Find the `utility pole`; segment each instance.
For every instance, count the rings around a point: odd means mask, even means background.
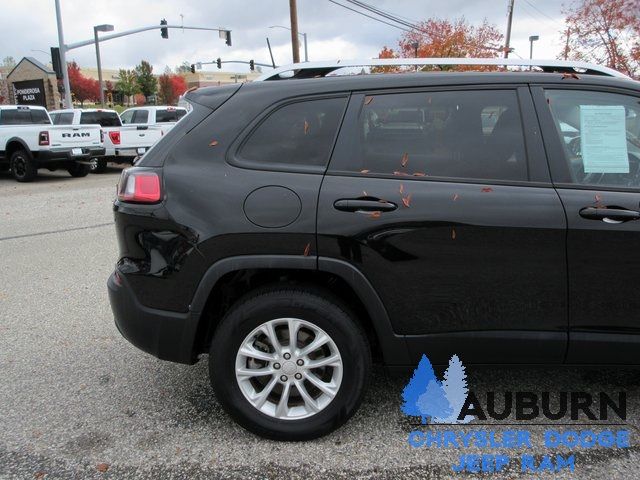
[[[62,21],[60,5],[60,0],[55,0],[56,15],[57,19],[58,36],[60,60],[63,78],[64,94],[64,99],[63,104],[64,108],[72,108],[72,104],[70,87],[66,57],[66,48],[64,40]]]
[[[508,58],[510,47],[510,41],[512,25],[513,14],[514,6],[514,0],[509,0],[508,9],[508,20],[505,41],[504,54],[504,58]]]
[[[297,5],[296,0],[289,0],[290,11],[291,33],[293,63],[300,63],[299,48],[299,40],[297,12]]]

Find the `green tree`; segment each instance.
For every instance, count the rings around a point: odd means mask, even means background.
[[[144,95],[146,99],[157,92],[158,84],[156,77],[153,74],[153,68],[149,62],[142,60],[140,64],[135,69],[137,83],[140,92]]]
[[[130,97],[134,95],[139,92],[139,89],[136,77],[136,73],[132,70],[120,69],[119,72],[118,80],[116,84],[116,90],[117,90],[126,97],[126,102],[129,106]]]
[[[177,66],[175,69],[175,73],[180,74],[190,73],[191,71],[191,64],[186,60],[184,61],[183,61],[181,65]]]
[[[14,57],[10,56],[6,56],[3,60],[2,64],[4,67],[13,68],[16,64]]]

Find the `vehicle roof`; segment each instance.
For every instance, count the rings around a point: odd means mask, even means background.
[[[131,110],[139,110],[143,109],[150,110],[171,109],[185,109],[184,107],[176,106],[138,106],[134,107],[130,107],[124,111]]]
[[[116,113],[117,115],[117,111],[112,109],[93,108],[89,108],[85,109],[84,108],[78,109],[79,108],[75,108],[73,109],[63,109],[50,111],[51,115],[53,113],[72,113],[79,112],[84,113],[101,112]]]
[[[275,81],[250,82],[242,84],[240,91],[244,94],[262,92],[266,95],[283,98],[311,94],[365,90],[379,90],[396,88],[426,87],[471,85],[477,86],[529,84],[593,85],[631,89],[640,92],[640,82],[600,75],[577,74],[575,77],[564,74],[535,72],[421,72],[417,73],[404,73],[328,76],[323,78],[279,80]],[[204,87],[191,92],[188,97],[197,103],[207,105],[207,97],[222,87]]]
[[[41,110],[45,110],[46,112],[46,108],[41,106],[33,105],[0,105],[0,110],[8,109],[25,108]]]

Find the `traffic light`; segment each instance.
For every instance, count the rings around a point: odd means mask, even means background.
[[[218,69],[221,69],[222,65],[222,63],[221,58],[217,58],[216,63]]]
[[[254,71],[255,69],[255,64],[253,59],[249,61],[249,66],[251,71]]]
[[[227,46],[231,46],[232,45],[231,36],[231,32],[230,30],[226,30],[225,33],[225,42]]]
[[[192,74],[193,72],[195,75],[196,68],[195,64],[191,64],[190,69]]]
[[[50,50],[51,51],[52,65],[57,79],[63,79],[63,73],[62,69],[60,56],[60,52],[58,47],[51,47]]]
[[[161,37],[165,39],[168,39],[168,28],[164,27],[163,27],[159,30],[161,30]],[[160,22],[160,25],[167,25],[167,23],[166,19],[162,19]]]

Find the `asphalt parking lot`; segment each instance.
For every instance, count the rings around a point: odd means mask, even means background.
[[[374,371],[367,396],[357,415],[344,427],[323,439],[302,443],[284,443],[262,440],[238,427],[223,413],[210,388],[205,361],[191,367],[166,363],[138,351],[120,336],[114,325],[106,293],[106,280],[118,255],[110,207],[120,169],[110,168],[107,173],[74,180],[65,173],[42,173],[35,183],[18,184],[6,173],[0,173],[0,478],[449,478],[461,452],[453,448],[441,449],[413,448],[406,443],[409,432],[417,427],[400,413],[400,393],[408,378],[390,378],[379,368]],[[546,475],[558,478],[640,478],[640,449],[638,445],[640,372],[632,370],[497,369],[468,369],[468,384],[477,393],[509,391],[582,391],[592,393],[626,391],[628,402],[626,425],[611,427],[630,430],[630,449],[575,449],[575,470]],[[548,420],[549,426],[529,426],[530,431],[541,434],[547,427],[562,430],[588,428],[584,426],[558,425]],[[517,462],[495,477],[515,478],[521,474]],[[557,454],[536,442],[528,454]],[[521,427],[509,425],[504,424],[481,427],[500,431]],[[452,427],[466,431],[481,428],[469,425]],[[545,476],[528,473],[525,478]]]

